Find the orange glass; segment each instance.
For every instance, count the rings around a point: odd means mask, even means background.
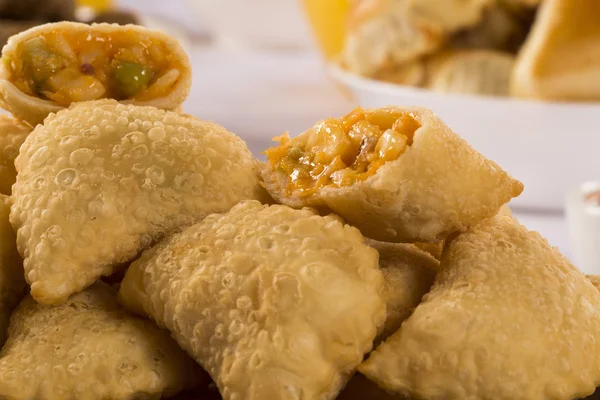
[[[304,5],[308,18],[321,49],[325,57],[330,59],[338,55],[343,50],[346,27],[346,19],[348,11],[348,0],[303,0]]]
[[[95,11],[100,12],[105,11],[113,7],[113,0],[77,0],[76,2],[78,6],[84,6],[93,8]]]

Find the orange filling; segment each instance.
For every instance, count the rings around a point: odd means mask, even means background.
[[[120,100],[133,99],[145,101],[164,96],[169,93],[179,80],[182,70],[182,65],[164,43],[154,39],[137,36],[124,32],[100,33],[91,28],[87,30],[60,31],[54,30],[43,33],[18,44],[14,53],[4,56],[3,60],[10,73],[10,81],[26,94],[53,101],[66,107],[73,102],[109,98]]]
[[[265,151],[270,167],[287,178],[287,193],[308,197],[322,187],[344,187],[366,179],[375,174],[380,167],[389,161],[395,160],[412,144],[415,131],[422,125],[410,114],[393,108],[367,109],[358,108],[341,119],[330,119],[322,121],[308,132],[293,139],[286,134],[274,139],[280,144]]]

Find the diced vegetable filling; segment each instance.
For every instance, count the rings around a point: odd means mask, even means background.
[[[150,38],[142,38],[121,32],[102,33],[90,31],[63,32],[51,31],[29,39],[17,45],[15,53],[3,56],[3,60],[10,73],[10,81],[25,93],[66,106],[74,102],[110,98],[121,100],[131,99],[146,101],[167,95],[177,83],[181,74],[182,66],[165,44]]]
[[[291,139],[287,134],[275,139],[281,143],[265,152],[271,166],[286,177],[288,194],[307,196],[324,187],[344,187],[365,179],[375,174],[378,169],[388,161],[396,160],[412,143],[415,132],[421,125],[412,114],[393,109],[366,110],[359,108],[340,119],[329,119],[321,122],[304,135]]]

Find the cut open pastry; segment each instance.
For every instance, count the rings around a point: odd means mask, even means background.
[[[600,100],[600,2],[596,0],[545,0],[541,5],[531,32],[518,57],[511,83],[511,92],[513,96],[553,100]]]
[[[109,98],[139,105],[150,105],[165,109],[177,109],[186,98],[191,85],[191,68],[187,55],[176,41],[164,33],[132,25],[95,24],[91,25],[69,22],[61,22],[35,27],[12,37],[3,49],[0,70],[0,102],[4,108],[32,124],[41,123],[47,115],[76,102]]]
[[[47,400],[116,400],[157,399],[175,394],[184,389],[207,382],[207,376],[195,363],[169,336],[168,332],[160,329],[151,322],[132,315],[117,305],[115,292],[103,283],[96,283],[85,291],[74,296],[64,305],[56,307],[42,306],[29,296],[25,297],[11,318],[8,341],[0,354],[0,398],[14,400],[42,399]]]
[[[171,331],[174,337],[212,376],[225,400],[335,399],[366,353],[370,351],[375,337],[385,320],[385,304],[382,296],[383,276],[377,265],[377,252],[365,244],[358,230],[341,222],[335,215],[320,217],[309,209],[295,210],[282,205],[264,206],[255,201],[241,203],[224,214],[215,214],[158,244],[130,266],[122,283],[119,295],[124,305],[135,312],[146,314]]]
[[[339,120],[331,118],[318,123],[315,127],[292,139],[285,135],[279,138],[279,145],[266,150],[267,160],[262,173],[265,185],[272,197],[282,203],[294,207],[312,206],[336,213],[359,228],[368,237],[378,240],[392,242],[439,241],[452,232],[466,229],[471,224],[496,214],[502,205],[521,193],[523,185],[509,176],[496,164],[475,151],[430,111],[422,108],[385,107],[377,109],[357,109]]]
[[[373,352],[359,370],[385,389],[423,399],[496,399],[500,400],[573,399],[591,394],[600,381],[600,293],[584,275],[537,233],[531,232],[510,217],[496,216],[481,223],[453,239],[445,248],[440,269],[430,292],[397,332]]]

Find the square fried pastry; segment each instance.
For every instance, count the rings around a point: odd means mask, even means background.
[[[409,244],[384,243],[371,240],[366,240],[367,244],[379,252],[379,265],[384,276],[384,288],[383,295],[386,305],[387,318],[382,331],[375,340],[375,346],[397,331],[403,322],[411,315],[413,311],[420,303],[422,298],[431,289],[436,273],[439,268],[439,261],[430,254],[420,249],[415,245]]]
[[[266,150],[268,161],[263,167],[262,174],[265,186],[273,198],[282,203],[295,208],[312,206],[326,212],[334,212],[361,230],[364,235],[375,240],[390,242],[438,242],[454,231],[464,231],[467,227],[496,214],[502,205],[522,193],[523,185],[503,171],[500,166],[477,152],[429,110],[415,107],[409,108],[391,106],[377,109],[357,109],[340,119],[331,118],[320,122],[314,127],[292,139],[285,135],[279,138],[279,145]]]
[[[18,307],[11,318],[8,339],[0,354],[0,398],[14,400],[106,400],[160,399],[162,395],[168,396],[206,381],[207,377],[194,361],[185,354],[169,336],[168,332],[157,327],[150,321],[131,315],[117,305],[115,292],[104,283],[98,282],[82,292],[71,297],[66,304],[59,306],[47,306],[39,304],[28,295]]]
[[[17,173],[15,167],[14,162],[19,153],[20,148],[27,136],[33,129],[33,128],[26,123],[20,121],[10,116],[4,114],[0,116],[0,194],[10,195],[12,191],[12,186],[15,182]]]
[[[33,125],[43,122],[47,116],[69,106],[73,103],[108,98],[115,99],[126,103],[172,110],[179,108],[190,92],[192,73],[188,56],[177,41],[160,30],[151,30],[138,25],[98,24],[87,24],[72,22],[56,22],[37,26],[11,37],[2,51],[2,61],[0,65],[0,105],[22,119]]]
[[[368,360],[358,368],[361,372],[387,390],[424,399],[468,400],[483,399],[512,400],[516,399],[529,400],[547,399],[568,400],[592,394],[600,378],[600,293],[584,275],[537,233],[531,232],[510,217],[497,216],[481,223],[453,239],[444,250],[440,271],[430,292],[397,332],[371,354]]]
[[[241,200],[259,198],[263,190],[259,185],[255,162],[244,141],[217,124],[155,108],[121,104],[112,100],[79,103],[50,117],[28,136],[16,161],[18,175],[13,190],[12,224],[18,230],[17,243],[24,260],[26,277],[31,286],[31,294],[37,301],[47,304],[59,304],[103,275],[107,276],[169,232],[188,226],[214,212],[226,211]]]
[[[519,97],[559,100],[600,100],[600,2],[596,0],[545,0],[541,5],[530,34],[518,57],[512,78],[511,87],[512,94]]]
[[[130,266],[122,283],[119,294],[122,303],[131,310],[148,315],[170,330],[175,338],[211,375],[225,400],[334,399],[371,347],[386,318],[383,296],[383,276],[377,265],[377,251],[367,246],[358,230],[341,222],[337,216],[320,217],[309,209],[295,210],[282,205],[264,206],[255,201],[242,202],[226,214],[215,214],[156,245]]]
[[[10,198],[4,195],[0,195],[0,348],[4,343],[11,313],[18,304],[24,294],[26,287],[24,276],[22,261],[16,247],[16,237],[12,227],[9,222],[9,217],[11,202]]]

